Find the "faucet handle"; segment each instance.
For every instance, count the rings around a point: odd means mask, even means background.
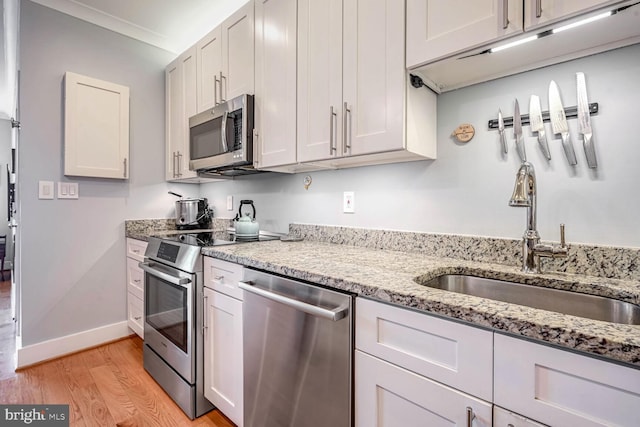
[[[561,223],[560,226],[560,246],[562,247],[566,247],[565,234],[565,224]]]

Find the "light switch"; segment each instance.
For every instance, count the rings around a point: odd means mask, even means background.
[[[54,182],[52,181],[39,181],[39,191],[38,195],[39,199],[54,199]]]
[[[232,195],[228,195],[227,198],[227,209],[228,211],[232,211],[233,209],[233,197]]]
[[[78,183],[64,182],[58,182],[58,199],[78,199]]]
[[[343,212],[346,213],[355,213],[355,193],[350,191],[351,192],[344,192],[343,195]]]

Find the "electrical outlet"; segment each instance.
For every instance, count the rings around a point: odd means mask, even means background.
[[[355,213],[355,193],[353,192],[344,192],[343,195],[343,213]]]
[[[233,209],[233,197],[232,195],[228,195],[227,198],[227,209],[228,211],[232,211]]]

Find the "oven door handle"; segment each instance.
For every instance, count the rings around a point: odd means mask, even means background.
[[[191,279],[187,278],[174,276],[164,272],[160,271],[153,267],[154,263],[142,262],[138,264],[141,269],[150,274],[164,280],[168,282],[179,286],[183,286],[187,284],[191,283]]]
[[[283,304],[314,316],[334,321],[340,320],[347,316],[350,307],[342,305],[332,310],[326,309],[318,306],[293,299],[277,294],[271,292],[255,286],[254,282],[249,281],[245,282],[240,281],[238,284],[239,288],[266,298]]]

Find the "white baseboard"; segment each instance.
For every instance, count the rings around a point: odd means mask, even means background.
[[[69,335],[23,347],[17,349],[17,369],[41,362],[93,347],[131,335],[132,331],[127,327],[127,321],[123,321],[117,323]]]

